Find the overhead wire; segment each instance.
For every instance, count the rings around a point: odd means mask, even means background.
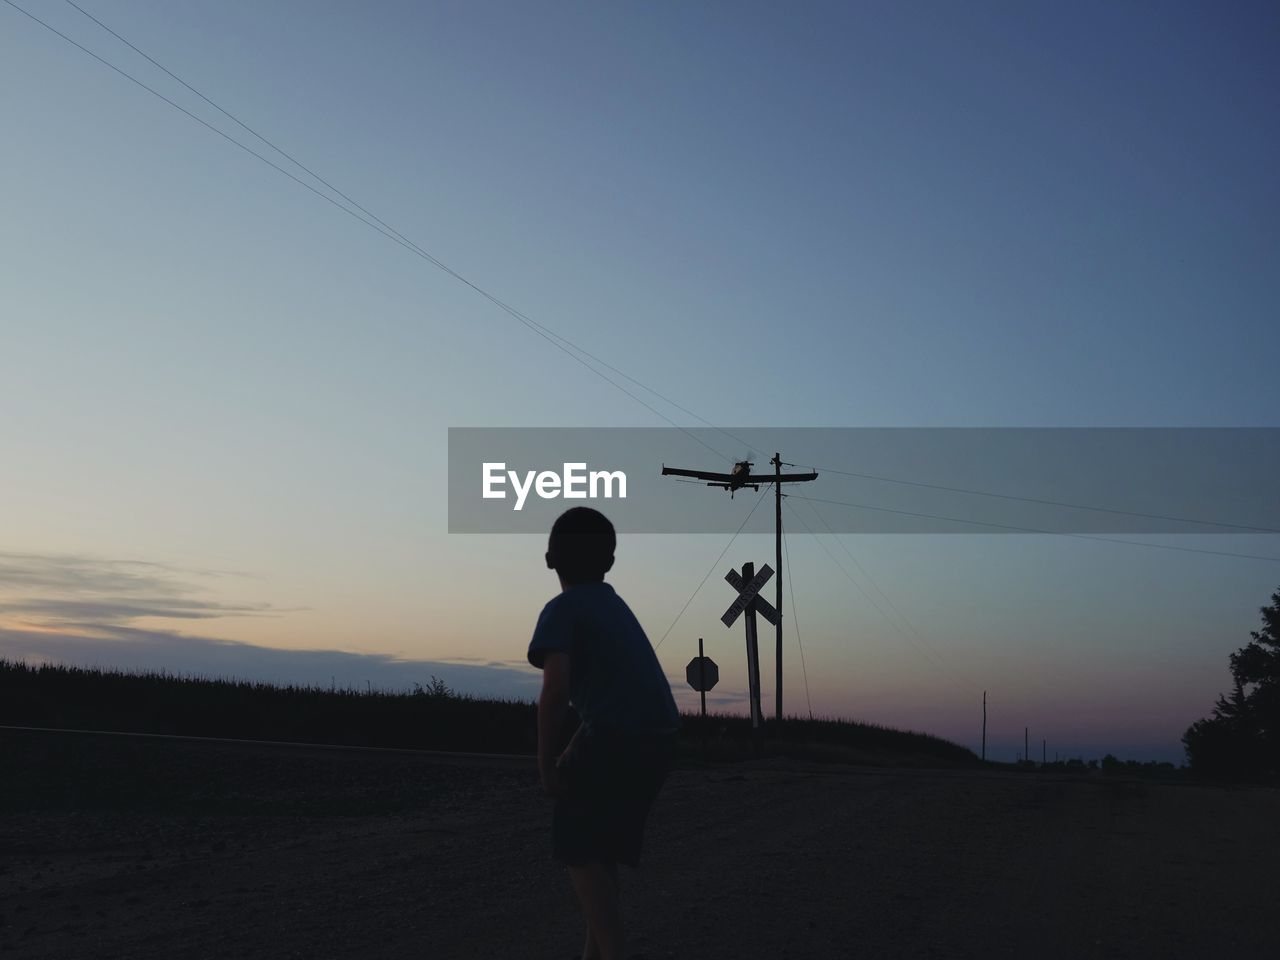
[[[1149,513],[1074,503],[1050,499],[1008,494],[884,476],[825,467],[814,467],[824,474],[833,474],[882,482],[970,495],[1087,511],[1157,520],[1227,528],[1251,532],[1280,534],[1280,528],[1208,520],[1163,514]]]
[[[832,563],[858,591],[868,603],[885,621],[890,627],[904,638],[916,644],[939,672],[954,681],[961,681],[960,673],[942,662],[939,655],[921,638],[906,632],[900,624],[887,614],[879,603],[826,546],[795,508],[786,502],[788,509],[805,530],[810,534]],[[973,683],[964,677],[962,686],[967,688],[966,695],[972,692]]]
[[[809,503],[809,509],[841,548],[849,559],[898,619],[902,627],[922,646],[933,650],[932,646],[906,615],[881,587],[870,573],[854,555],[843,538],[836,534],[826,520],[813,504]],[[978,692],[978,686],[965,674],[964,678],[973,693]],[[959,671],[954,671],[959,675]]]
[[[741,439],[698,416],[664,395],[597,357],[504,301],[461,274],[409,239],[263,136],[258,133],[97,19],[69,0],[67,2],[131,48],[322,184],[353,206],[349,207],[196,114],[11,0],[0,0],[71,45],[237,147],[355,219],[418,256],[465,285],[670,425],[721,458],[726,459],[727,455],[592,365],[587,358],[609,369],[674,407],[692,416],[740,444]]]
[[[251,135],[341,198],[440,269],[471,288],[514,317],[529,324],[595,363],[615,373],[676,409],[743,446],[750,448],[749,443],[583,348],[488,292],[443,263],[383,219],[269,138],[253,128],[73,0],[64,0],[67,4]],[[951,486],[820,466],[822,472],[903,485],[1089,511],[1269,533],[1280,533],[1280,529],[1118,509]],[[10,0],[5,0],[9,5],[78,47],[181,110],[180,106],[91,52]],[[188,112],[187,116],[200,120]]]
[[[773,484],[767,484],[753,506],[702,578],[693,592],[655,646],[655,651],[660,648],[672,631],[710,576],[716,569],[730,547],[735,541],[767,494],[769,488]]]
[[[1014,532],[1040,534],[1143,547],[1280,563],[1280,557],[1214,550],[1117,538],[1050,530],[986,521],[982,521],[909,511],[872,505],[792,494],[797,499],[916,518],[951,522],[995,528]]]
[[[582,347],[485,290],[450,268],[359,202],[274,142],[240,119],[72,0],[65,0],[68,4],[239,126],[374,221],[411,246],[413,250],[517,319],[532,325],[558,341],[658,398],[678,410],[739,444],[750,447],[745,441]],[[709,448],[718,455],[724,456],[714,448]]]
[[[73,8],[350,205],[345,205],[184,107],[11,0],[1,1],[89,56],[332,205],[456,279],[677,430],[723,459],[725,454],[604,373],[601,366],[740,445],[751,447],[747,442],[547,327],[451,268],[264,135],[247,124],[73,0],[65,0]],[[1280,533],[1280,529],[1139,512],[957,487],[824,467],[821,472],[959,493],[1100,512],[1269,533]],[[1060,534],[1094,540],[1186,552],[1279,562],[1280,558],[1076,534]],[[899,511],[837,501],[825,501],[848,506],[1037,533],[1055,533],[1028,528]]]
[[[255,130],[99,19],[71,0],[67,3],[114,37],[350,205],[346,206],[229,134],[200,117],[141,80],[104,58],[11,0],[2,1],[75,47],[231,143],[372,229],[402,246],[468,287],[672,426],[721,458],[726,457],[722,452],[593,366],[584,357],[608,369],[739,444],[749,446],[746,442],[586,350],[512,306],[453,269],[268,138]],[[659,642],[658,647],[664,641],[736,538],[737,531],[722,551]],[[743,529],[763,498],[766,488],[738,529]]]

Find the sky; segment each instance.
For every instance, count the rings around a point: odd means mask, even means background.
[[[1273,4],[810,3],[580,4],[83,0],[81,7],[470,281],[711,423],[768,426],[1277,426],[1280,260],[1280,13]],[[460,283],[8,6],[0,6],[0,410],[0,656],[403,689],[437,674],[459,690],[533,698],[540,677],[523,659],[535,617],[557,588],[538,537],[448,534],[445,498],[448,427],[663,426],[663,420]],[[1228,663],[1280,581],[1280,563],[1042,536],[809,534],[788,537],[795,606],[787,642],[785,708],[925,730],[977,748],[984,689],[989,699],[988,755],[1012,760],[1027,728],[1050,754],[1181,760],[1180,734],[1229,686]],[[742,637],[717,621],[733,595],[715,572],[694,595],[726,536],[624,535],[611,579],[642,621],[684,707],[697,702],[681,678],[700,635],[722,670],[713,706],[745,712]],[[62,0],[12,1],[264,156],[266,147]],[[1275,535],[1203,536],[1145,540],[1280,557]],[[721,566],[772,558],[771,538],[743,535]],[[824,496],[878,495],[855,478],[824,477]],[[693,426],[689,415],[645,394],[670,419]]]

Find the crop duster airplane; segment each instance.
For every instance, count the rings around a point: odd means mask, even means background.
[[[793,482],[814,480],[818,477],[816,472],[797,474],[751,474],[753,462],[746,460],[736,462],[729,473],[724,473],[676,468],[662,466],[661,475],[689,477],[706,481],[708,486],[723,488],[729,490],[732,498],[734,492],[745,487],[758,490],[761,484],[780,482]]]

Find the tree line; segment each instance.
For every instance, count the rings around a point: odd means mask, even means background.
[[[1250,641],[1229,656],[1232,692],[1219,696],[1211,716],[1198,720],[1189,727],[1182,739],[1193,775],[1211,779],[1244,780],[1274,783],[1280,781],[1280,589],[1271,595],[1271,604],[1260,608],[1262,628],[1250,632]]]
[[[187,736],[532,755],[536,749],[536,707],[532,701],[481,698],[459,693],[438,677],[412,684],[412,691],[290,685],[151,672],[127,672],[51,664],[33,665],[0,658],[0,725],[163,734]],[[787,752],[816,759],[893,764],[974,765],[979,761],[969,749],[929,734],[834,718],[786,718],[781,742],[773,736],[772,719],[766,723],[765,739],[774,751],[783,743]],[[704,726],[699,716],[684,714],[679,747],[684,756],[698,756],[705,746],[714,759],[735,759],[753,756],[751,723],[746,716],[712,713]],[[578,720],[571,712],[561,738],[567,742]]]

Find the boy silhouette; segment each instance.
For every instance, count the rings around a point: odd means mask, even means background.
[[[538,707],[538,764],[543,787],[556,800],[552,825],[553,858],[566,866],[588,925],[582,960],[624,960],[624,941],[619,904],[618,863],[638,867],[644,823],[651,805],[669,770],[679,716],[669,685],[643,629],[627,605],[603,579],[615,560],[616,534],[609,520],[593,508],[576,507],[559,516],[550,533],[545,564],[557,572],[562,592],[543,607],[527,653],[529,661],[544,672]],[[582,721],[567,748],[556,757],[557,739],[571,703]]]

